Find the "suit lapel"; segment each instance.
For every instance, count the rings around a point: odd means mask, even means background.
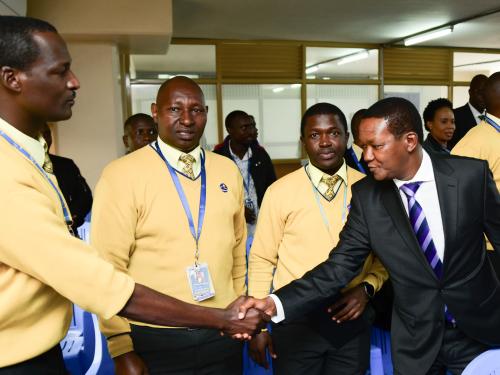
[[[458,213],[458,182],[453,176],[453,170],[446,161],[445,159],[431,156],[440,207],[443,226],[445,244],[443,265],[444,267],[444,275],[446,275],[449,254],[448,253],[450,246],[456,237],[456,233]]]
[[[403,205],[399,192],[393,181],[385,181],[382,191],[382,200],[384,205],[392,220],[394,225],[400,234],[407,246],[414,254],[416,258],[421,262],[424,267],[430,274],[433,278],[438,279],[427,261],[421,249]]]

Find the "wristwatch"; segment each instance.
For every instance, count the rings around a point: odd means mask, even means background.
[[[365,292],[369,299],[371,299],[374,297],[375,291],[373,286],[369,283],[365,281],[360,284],[362,285]]]

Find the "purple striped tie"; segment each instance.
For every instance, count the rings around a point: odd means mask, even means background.
[[[443,275],[443,265],[437,253],[437,251],[433,241],[429,226],[422,208],[415,198],[415,195],[421,184],[421,182],[415,182],[402,185],[400,188],[406,196],[408,201],[408,208],[410,223],[415,233],[420,246],[427,260],[437,277],[441,279]],[[456,322],[445,304],[445,317],[448,322],[455,324]]]

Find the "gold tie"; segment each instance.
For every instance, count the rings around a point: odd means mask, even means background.
[[[192,155],[188,154],[184,154],[179,157],[179,159],[184,165],[182,172],[194,181],[195,177],[193,171],[193,163],[195,162],[195,158]]]
[[[320,182],[322,182],[328,186],[328,188],[325,193],[324,196],[328,199],[326,200],[331,201],[335,196],[334,188],[338,181],[339,181],[340,177],[337,174],[333,176],[325,175],[324,174]]]
[[[53,165],[51,160],[50,159],[48,150],[48,146],[45,142],[44,145],[45,155],[44,162],[42,168],[48,173],[54,174],[53,173]]]

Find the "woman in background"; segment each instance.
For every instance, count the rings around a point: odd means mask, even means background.
[[[447,147],[447,143],[452,137],[455,130],[455,122],[452,103],[448,100],[444,98],[440,98],[429,102],[423,113],[424,125],[429,132],[428,136],[423,144],[424,149],[429,152],[449,154],[450,152]]]

